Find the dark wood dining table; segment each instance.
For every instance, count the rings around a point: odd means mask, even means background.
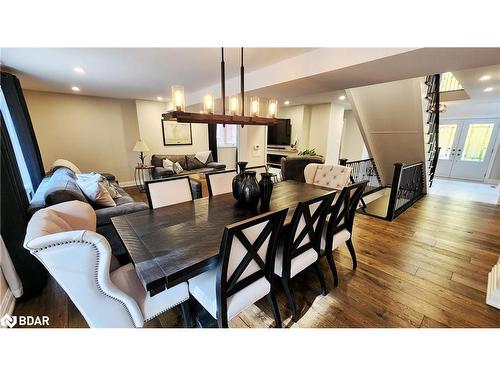
[[[155,209],[146,210],[112,218],[112,222],[125,246],[135,267],[138,277],[151,296],[187,280],[215,266],[217,261],[221,239],[225,226],[261,214],[259,207],[255,210],[249,210],[238,206],[231,192],[211,197],[204,198]],[[274,186],[268,212],[289,208],[284,226],[289,225],[298,202],[307,200],[327,194],[333,190],[315,185],[288,180],[277,183]]]

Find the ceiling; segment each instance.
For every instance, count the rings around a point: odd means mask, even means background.
[[[500,65],[489,66],[452,72],[459,82],[461,83],[465,90],[472,100],[485,103],[494,102],[500,103]],[[492,78],[482,81],[480,78],[488,75]],[[487,88],[491,88],[494,90],[487,92],[483,91]]]
[[[158,96],[166,98],[170,96],[170,87],[175,84],[183,85],[187,91],[192,91],[220,82],[220,70],[221,50],[217,48],[1,48],[0,59],[2,70],[14,71],[20,79],[24,89],[64,93],[72,93],[71,86],[78,86],[81,90],[80,94],[96,96],[152,100],[156,100]],[[245,72],[249,72],[310,51],[315,48],[245,48],[244,53]],[[240,66],[240,48],[225,48],[226,79],[239,76]],[[85,74],[79,74],[72,70],[76,67],[83,67]]]

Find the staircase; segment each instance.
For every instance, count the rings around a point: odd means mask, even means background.
[[[427,86],[427,90],[425,98],[428,102],[426,111],[428,116],[426,122],[427,130],[426,134],[427,142],[427,150],[426,150],[428,181],[429,187],[431,187],[434,178],[439,156],[440,149],[439,144],[439,111],[440,95],[439,91],[440,85],[440,74],[433,75],[426,76],[425,85]]]

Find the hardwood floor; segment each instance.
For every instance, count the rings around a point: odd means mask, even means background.
[[[292,286],[300,315],[298,323],[292,323],[284,292],[279,288],[277,298],[284,325],[290,327],[500,327],[500,311],[485,304],[488,273],[500,257],[500,207],[481,203],[455,200],[428,194],[394,221],[390,222],[364,215],[356,215],[353,240],[358,255],[358,268],[354,272],[347,248],[343,246],[334,253],[340,280],[338,288],[333,288],[332,277],[325,259],[322,263],[329,291],[326,296],[321,296],[319,283],[313,271],[306,271],[293,279]],[[17,304],[15,315],[46,315],[50,317],[51,327],[86,327],[81,315],[59,286],[52,279],[41,296],[30,301]],[[272,313],[265,299],[247,309],[229,323],[229,327],[269,327],[273,325]],[[180,309],[174,309],[147,323],[147,327],[182,327]],[[145,195],[129,189],[136,200],[145,200]]]

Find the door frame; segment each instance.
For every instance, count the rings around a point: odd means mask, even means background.
[[[481,181],[484,183],[497,183],[500,181],[489,179],[489,178],[493,165],[498,153],[500,153],[500,117],[496,116],[469,116],[465,117],[448,117],[440,119],[444,126],[447,123],[452,121],[464,123],[467,122],[493,122],[499,129],[496,135],[496,139],[494,139],[494,143],[492,153],[486,169],[486,175],[483,180],[479,180],[459,179],[451,177],[439,177],[442,178],[455,179],[459,180],[468,181]]]

